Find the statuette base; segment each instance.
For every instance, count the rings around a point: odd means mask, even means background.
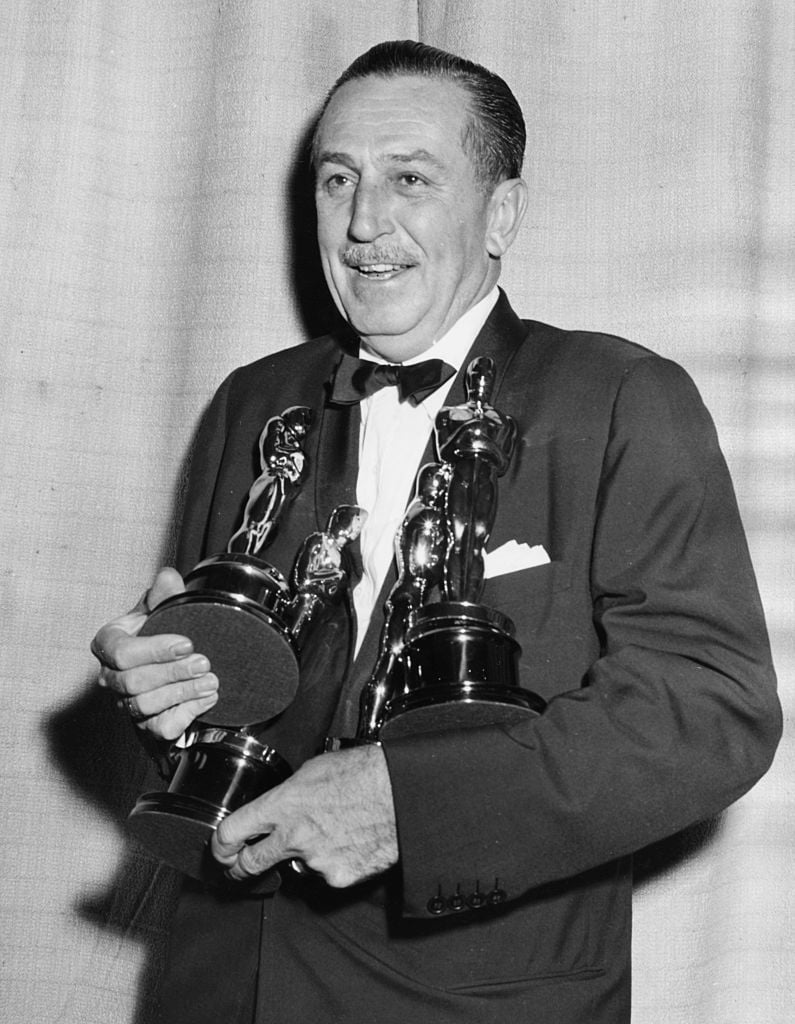
[[[178,767],[167,792],[145,793],[140,797],[128,818],[127,828],[152,854],[188,876],[209,884],[226,884],[223,869],[211,856],[207,845],[221,821],[239,807],[284,781],[291,773],[290,767],[273,749],[242,733],[221,729],[207,729],[200,733],[195,742],[180,751]],[[274,870],[256,878],[251,884],[253,892],[272,892],[279,884],[278,872]]]
[[[471,602],[439,602],[418,609],[408,630],[403,655],[406,681],[403,690],[390,700],[378,738],[388,739],[400,735],[506,722],[517,718],[540,715],[547,704],[540,696],[518,685],[520,646],[513,637],[514,625],[508,617],[492,608]]]
[[[381,728],[380,737],[386,741],[405,735],[496,724],[505,724],[529,717],[537,717],[545,709],[545,702],[534,693],[520,688],[482,686],[474,687],[439,686],[427,688],[422,692],[393,701],[389,710],[389,716]]]
[[[283,711],[292,701],[298,688],[299,672],[297,652],[285,621],[285,613],[289,596],[286,581],[276,569],[251,556],[233,553],[213,556],[195,567],[185,578],[186,591],[168,599],[152,610],[140,635],[171,634],[185,635],[192,641],[195,651],[206,656],[220,682],[218,702],[201,718],[206,724],[222,726],[234,726],[267,721]]]

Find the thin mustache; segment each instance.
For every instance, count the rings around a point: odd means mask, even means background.
[[[358,245],[349,247],[341,252],[341,259],[344,264],[350,267],[354,267],[364,264],[386,264],[405,265],[417,262],[415,258],[399,249],[387,246],[375,247]]]

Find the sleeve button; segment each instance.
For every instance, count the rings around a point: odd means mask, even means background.
[[[447,908],[447,902],[439,895],[430,898],[427,904],[427,910],[432,914],[437,916],[444,913]]]
[[[467,902],[470,908],[475,909],[481,908],[487,902],[487,898],[483,893],[477,890],[467,898]]]
[[[448,901],[448,906],[451,911],[458,912],[464,909],[467,904],[465,899],[461,893],[458,890]]]

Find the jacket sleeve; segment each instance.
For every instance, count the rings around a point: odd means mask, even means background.
[[[688,375],[673,363],[652,357],[632,363],[617,391],[592,519],[580,525],[593,531],[588,575],[592,598],[592,621],[601,653],[584,679],[552,699],[543,715],[504,725],[397,738],[384,744],[396,801],[406,915],[427,916],[433,894],[494,885],[501,898],[513,898],[536,886],[572,876],[632,852],[720,811],[750,788],[769,766],[782,726],[762,612],[732,485],[709,417]]]

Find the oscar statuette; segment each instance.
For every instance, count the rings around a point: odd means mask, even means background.
[[[224,874],[208,852],[208,840],[223,819],[239,807],[284,781],[294,770],[275,748],[257,740],[257,732],[289,707],[298,691],[300,665],[312,656],[313,642],[347,589],[347,574],[342,566],[342,549],[360,533],[366,513],[356,506],[339,506],[331,513],[325,531],[311,534],[301,545],[289,580],[259,556],[274,536],[279,521],[298,492],[305,463],[303,444],[312,418],[309,408],[295,406],[267,422],[259,440],[262,472],[250,489],[241,525],[230,541],[227,551],[204,560],[185,576],[186,591],[163,602],[149,616],[141,634],[176,633],[190,637],[196,650],[207,656],[219,681],[219,700],[169,753],[175,769],[167,791],[144,793],[128,816],[128,829],[157,857],[193,878],[222,884]],[[256,879],[256,891],[270,891],[280,883],[276,869]]]
[[[284,709],[294,697],[298,684],[299,670],[298,653],[287,622],[292,595],[285,576],[260,556],[275,536],[281,519],[300,490],[306,460],[303,445],[313,417],[310,408],[295,406],[268,420],[259,439],[261,472],[250,488],[240,527],[232,537],[225,552],[215,554],[199,563],[185,577],[185,591],[164,601],[151,612],[140,635],[172,633],[190,637],[195,649],[205,655],[221,683],[218,702],[203,718],[204,723],[231,726],[266,721]]]
[[[396,542],[399,576],[386,604],[386,617],[378,660],[362,695],[356,742],[366,742],[413,733],[493,723],[544,712],[545,702],[540,696],[518,685],[520,649],[511,618],[481,601],[484,583],[484,556],[497,512],[498,480],[510,463],[516,435],[516,422],[490,405],[495,373],[493,360],[483,357],[471,361],[466,373],[466,403],[441,409],[434,424],[439,462],[423,468],[418,477],[417,496],[408,509]],[[438,599],[428,601],[433,591]]]

